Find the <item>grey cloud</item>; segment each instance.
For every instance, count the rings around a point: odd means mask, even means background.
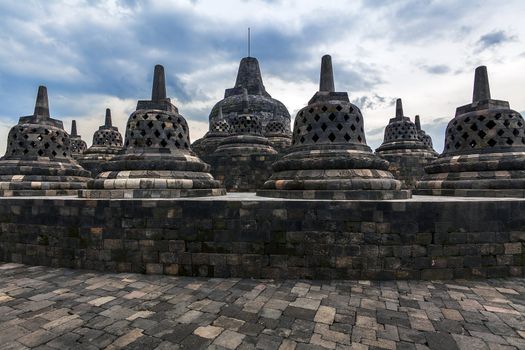
[[[394,105],[396,99],[391,97],[386,97],[380,96],[376,94],[366,95],[355,98],[350,101],[361,109],[373,109],[384,108],[389,107]]]
[[[495,47],[507,42],[511,42],[516,40],[516,36],[509,34],[503,30],[498,30],[482,35],[476,44],[478,51],[482,51],[490,48]]]
[[[450,72],[451,70],[451,68],[449,66],[445,65],[423,65],[419,67],[424,71],[431,74],[435,74],[439,75],[442,74],[446,74]]]

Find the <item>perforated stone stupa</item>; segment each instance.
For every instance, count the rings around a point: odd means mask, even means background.
[[[82,168],[72,157],[70,145],[70,137],[63,127],[62,121],[50,118],[47,91],[46,86],[39,86],[33,115],[20,117],[18,124],[11,128],[8,137],[6,154],[0,161],[0,196],[7,196],[76,195],[80,188],[85,188],[89,177],[89,172]]]
[[[438,159],[425,168],[426,174],[418,184],[418,193],[438,195],[515,197],[525,197],[525,122],[519,113],[511,109],[507,101],[491,99],[487,70],[485,66],[476,68],[475,75],[473,97],[473,102],[457,108],[455,117],[450,121],[446,129],[444,150]]]
[[[380,147],[376,150],[376,153],[390,162],[389,169],[397,179],[402,180],[406,188],[414,188],[417,181],[425,174],[423,167],[436,158],[435,152],[430,151],[420,138],[417,126],[408,117],[404,116],[401,98],[396,101],[396,113],[395,117],[390,119],[389,124],[386,126],[384,134],[384,141]]]
[[[224,139],[230,135],[230,127],[228,121],[224,117],[222,112],[222,108],[223,107],[219,106],[219,113],[218,117],[214,121],[210,123],[209,131],[205,134],[203,138],[199,139],[192,143],[191,148],[196,153],[201,157],[211,154],[215,151],[218,146]]]
[[[415,119],[415,123],[418,134],[418,138],[422,141],[426,148],[433,153],[437,158],[438,154],[434,149],[433,146],[433,142],[431,136],[427,134],[426,133],[421,127],[420,116],[416,114]]]
[[[159,198],[205,196],[224,195],[225,191],[209,172],[209,165],[200,160],[190,149],[189,130],[185,119],[166,96],[164,68],[159,65],[155,67],[151,100],[138,101],[136,111],[130,115],[127,125],[124,149],[121,153],[103,165],[102,171],[94,180],[89,183],[89,190],[83,191],[81,196],[95,198]]]
[[[245,88],[248,94],[250,113],[258,117],[264,130],[269,122],[277,120],[281,121],[285,127],[285,131],[290,136],[290,115],[284,104],[274,98],[266,91],[257,58],[252,57],[246,57],[241,60],[238,71],[235,86],[225,90],[224,98],[215,104],[210,113],[209,117],[210,133],[214,127],[223,120],[231,124],[231,120],[240,114],[244,114],[243,107],[243,92]],[[213,146],[218,146],[214,140],[206,141],[212,134],[208,134],[201,139],[196,141],[192,147],[199,156],[210,154],[214,151]]]
[[[274,116],[266,125],[264,132],[264,136],[267,137],[273,147],[280,153],[284,152],[291,144],[292,140],[290,131],[287,130],[287,126],[285,125],[283,120],[277,116],[277,107],[274,111]]]
[[[77,129],[76,120],[72,120],[71,132],[70,137],[70,149],[72,154],[74,158],[76,158],[81,154],[86,151],[87,147],[87,145],[85,141],[84,142],[79,134],[78,136]]]
[[[213,154],[202,158],[212,165],[211,171],[215,178],[222,181],[228,191],[254,191],[263,184],[266,179],[271,175],[271,164],[276,160],[277,152],[272,146],[268,138],[263,136],[263,127],[260,118],[256,115],[250,112],[249,100],[247,89],[244,89],[243,96],[243,112],[233,117],[229,123],[229,136],[222,139],[219,145]]]
[[[373,154],[365,139],[363,117],[358,107],[350,103],[346,92],[335,92],[331,58],[328,54],[322,58],[319,90],[304,108],[299,111],[295,119],[292,145],[286,154],[273,165],[274,173],[264,185],[264,189],[256,192],[259,196],[290,198],[341,199],[389,199],[410,197],[410,191],[401,189],[402,183],[394,178],[388,170],[389,162]]]
[[[77,161],[94,176],[101,172],[101,166],[106,162],[114,158],[122,149],[123,143],[122,136],[118,130],[118,128],[112,125],[111,109],[107,108],[105,115],[105,123],[94,133],[92,145],[85,151],[81,155],[77,156]]]

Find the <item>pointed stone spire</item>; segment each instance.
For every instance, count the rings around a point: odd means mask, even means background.
[[[330,55],[324,55],[322,58],[321,68],[320,75],[320,84],[319,91],[330,92],[335,92],[335,89],[333,71],[331,57]]]
[[[241,60],[239,67],[235,85],[235,88],[246,88],[250,94],[266,94],[258,61],[255,57],[246,57]]]
[[[473,94],[473,103],[484,100],[490,99],[491,97],[487,70],[487,66],[478,66],[475,71],[475,76]]]
[[[166,89],[165,78],[164,67],[161,65],[156,65],[154,71],[153,83],[152,90],[152,101],[157,101],[161,100],[166,99]]]
[[[403,117],[403,112],[402,101],[399,97],[396,101],[396,119],[402,119]]]
[[[71,132],[70,136],[78,136],[77,131],[77,129],[76,120],[72,120]]]
[[[112,122],[111,111],[108,107],[106,110],[105,119],[105,127],[112,127]]]
[[[421,116],[417,115],[415,117],[415,123],[417,131],[421,131],[420,117]]]
[[[49,110],[49,105],[48,101],[47,88],[44,86],[39,86],[35,105],[34,114],[36,116],[40,116],[44,118],[48,118],[50,117]]]
[[[246,88],[243,88],[242,106],[243,112],[244,114],[249,113],[249,101],[248,92]]]

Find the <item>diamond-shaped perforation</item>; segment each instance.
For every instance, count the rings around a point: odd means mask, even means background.
[[[497,147],[512,147],[518,145],[523,145],[522,139],[525,137],[524,132],[524,125],[523,118],[518,114],[509,110],[509,112],[499,112],[495,113],[490,111],[485,110],[476,113],[482,113],[477,116],[474,111],[469,115],[464,117],[460,116],[455,118],[453,122],[449,123],[446,133],[445,148],[448,152],[454,152],[464,150]],[[460,137],[460,141],[456,140]]]
[[[385,130],[384,138],[384,142],[389,142],[399,140],[411,140],[416,141],[419,139],[415,125],[415,124],[410,121],[406,120],[402,120],[400,121],[394,121],[388,124]]]
[[[298,114],[294,125],[293,144],[317,144],[328,143],[326,144],[347,142],[354,143],[366,143],[362,126],[362,117],[358,108],[353,108],[348,104],[318,104],[302,109]]]
[[[126,129],[126,147],[176,148],[183,149],[188,148],[184,145],[189,145],[189,139],[186,121],[182,117],[165,112],[145,113],[138,111],[131,116]],[[122,145],[122,138],[117,130],[111,129],[100,129],[98,136],[98,141],[102,145],[106,145],[117,146]],[[183,142],[174,143],[172,139],[174,135],[177,135],[177,139]],[[226,127],[222,124],[221,127]]]

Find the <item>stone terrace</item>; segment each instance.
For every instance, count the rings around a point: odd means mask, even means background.
[[[66,348],[85,349],[107,348],[152,349],[204,348],[219,349],[460,349],[525,349],[525,278],[438,282],[418,281],[377,282],[365,281],[317,281],[230,279],[178,277],[131,274],[112,274],[60,268],[32,267],[16,264],[0,264],[0,349],[62,349]]]

